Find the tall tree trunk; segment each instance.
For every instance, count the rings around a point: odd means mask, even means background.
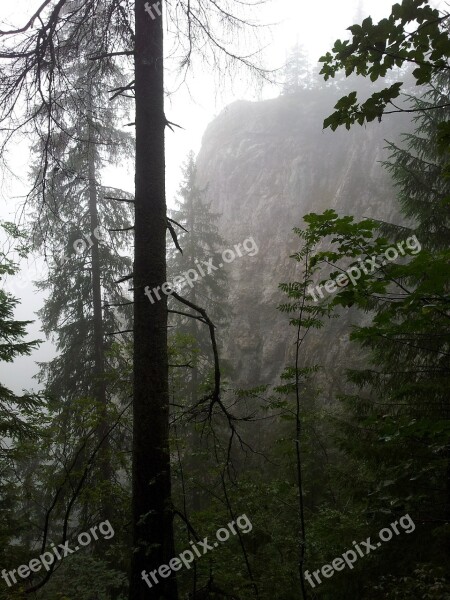
[[[102,515],[103,519],[110,519],[112,515],[111,495],[107,489],[112,477],[112,473],[110,457],[110,445],[106,436],[108,431],[107,400],[105,373],[104,334],[99,247],[99,242],[94,233],[99,226],[97,200],[96,145],[95,132],[92,127],[93,86],[91,81],[87,88],[88,116],[88,153],[89,199],[90,234],[93,245],[91,249],[92,266],[91,273],[91,283],[93,306],[93,336],[94,358],[94,396],[98,405],[99,417],[98,436],[102,446],[99,456],[99,468],[100,474]]]
[[[164,133],[165,129],[163,73],[163,18],[154,10],[154,19],[145,10],[146,0],[136,0],[135,7],[136,46],[135,51],[136,154],[135,200],[134,321],[134,398],[132,502],[133,520],[133,548],[129,600],[177,600],[177,585],[173,574],[166,579],[158,577],[159,583],[150,587],[142,578],[142,570],[151,571],[168,562],[174,555],[170,460],[168,435],[169,413],[167,334],[167,297],[161,293],[161,299],[152,304],[144,294],[144,288],[148,285],[152,289],[162,285],[166,280],[166,222]]]

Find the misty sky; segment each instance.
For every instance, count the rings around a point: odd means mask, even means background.
[[[262,5],[257,11],[260,22],[275,24],[262,34],[265,66],[270,69],[281,67],[290,48],[297,42],[303,45],[311,57],[311,61],[315,61],[330,48],[335,39],[346,35],[345,29],[353,23],[360,4],[364,15],[371,14],[375,20],[387,15],[393,2],[389,0],[377,0],[360,2],[356,0],[322,0],[314,2],[307,0],[273,0]],[[245,74],[223,73],[219,81],[218,74],[209,72],[196,63],[187,87],[182,88],[167,101],[166,114],[169,120],[181,125],[184,130],[167,131],[167,180],[168,202],[170,206],[180,181],[180,167],[190,149],[198,152],[204,131],[209,122],[228,104],[238,99],[257,100],[258,94],[265,98],[276,97],[280,93],[278,87],[267,85],[260,92]],[[26,193],[28,182],[29,155],[26,141],[13,149],[8,159],[12,172],[3,171],[0,181],[0,219],[14,220],[22,197]],[[7,288],[22,301],[16,312],[17,319],[35,320],[35,311],[42,306],[42,297],[35,292],[30,280],[36,278],[35,267],[42,268],[38,256],[24,265],[21,283],[10,281]],[[33,360],[47,360],[53,351],[49,344],[45,344],[31,357],[18,358],[12,365],[0,364],[2,383],[18,392],[25,387],[33,386],[31,378],[37,370]],[[23,26],[43,0],[2,0],[0,7],[0,22],[15,26]],[[106,173],[103,184],[119,186],[133,192],[133,173],[131,168],[124,172],[114,170]],[[39,333],[39,323],[29,326],[30,339],[45,337]],[[170,90],[174,85],[173,74],[167,73],[167,84]]]

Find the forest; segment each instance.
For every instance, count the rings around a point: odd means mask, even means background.
[[[281,0],[3,0],[0,19],[0,600],[450,600],[450,10],[439,0],[352,0],[311,3]]]

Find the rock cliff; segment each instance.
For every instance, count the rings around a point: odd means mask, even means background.
[[[260,250],[256,256],[237,259],[227,267],[229,274],[229,297],[235,312],[224,345],[225,354],[235,369],[235,384],[246,386],[262,383],[278,383],[278,377],[293,351],[294,331],[288,326],[286,316],[277,311],[277,305],[286,298],[278,288],[280,282],[301,278],[301,267],[288,257],[299,248],[299,238],[291,231],[294,226],[303,226],[303,214],[333,208],[340,214],[354,214],[357,218],[374,217],[390,221],[399,221],[395,192],[388,174],[379,162],[387,158],[385,139],[396,140],[408,127],[407,122],[396,115],[363,128],[356,126],[350,130],[322,130],[323,119],[331,113],[339,93],[330,88],[318,90],[304,90],[295,95],[261,102],[238,101],[227,107],[206,129],[198,159],[198,182],[206,188],[206,199],[212,202],[212,209],[222,214],[220,225],[221,235],[233,245],[253,236]],[[319,363],[324,366],[323,382],[327,397],[339,391],[333,385],[336,371],[353,366],[359,354],[349,351],[348,336],[350,326],[359,316],[349,311],[342,319],[330,321],[321,332],[312,332],[304,348],[304,359],[306,364]]]

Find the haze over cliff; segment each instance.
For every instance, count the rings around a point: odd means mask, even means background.
[[[276,309],[285,297],[277,287],[280,282],[293,281],[301,277],[301,267],[288,257],[299,249],[299,240],[291,228],[304,226],[303,215],[332,208],[342,215],[351,214],[358,218],[371,217],[399,223],[396,195],[388,174],[380,163],[388,157],[385,140],[395,141],[409,127],[406,120],[385,118],[383,122],[334,132],[322,128],[324,118],[331,113],[340,93],[331,87],[325,94],[323,89],[300,89],[296,94],[262,102],[238,101],[227,107],[206,129],[198,159],[198,176],[200,184],[206,188],[205,199],[212,202],[212,210],[221,213],[220,232],[231,246],[253,236],[260,249],[256,256],[236,260],[229,267],[229,297],[235,313],[224,341],[224,353],[235,369],[235,384],[278,383],[278,377],[293,351],[293,330],[289,330],[288,319]],[[304,348],[307,364],[319,363],[324,366],[324,382],[331,391],[335,371],[352,366],[357,357],[349,353],[348,342],[349,325],[359,316],[350,310],[346,319],[328,322],[322,331],[312,331]]]

